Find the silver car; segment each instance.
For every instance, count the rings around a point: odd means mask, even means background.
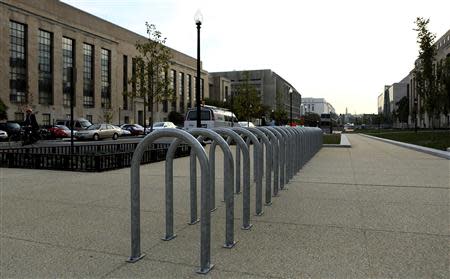
[[[6,131],[0,130],[0,140],[3,139],[7,139],[8,137],[8,135]]]
[[[75,136],[78,139],[89,139],[98,140],[104,138],[112,138],[114,141],[118,138],[121,133],[121,129],[118,127],[114,126],[110,124],[94,124],[90,126],[85,130],[81,130],[76,133]]]

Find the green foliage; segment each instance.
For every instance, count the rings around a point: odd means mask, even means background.
[[[320,122],[320,115],[311,112],[307,112],[304,116],[304,124],[305,126],[316,127]]]
[[[434,42],[436,35],[430,32],[428,28],[429,19],[425,19],[418,17],[414,23],[418,26],[414,30],[418,32],[417,42],[419,45],[419,53],[418,60],[414,72],[416,79],[416,90],[423,100],[425,108],[430,117],[436,114],[438,107],[438,92],[436,84],[436,77],[432,67],[435,61],[436,48],[435,50]]]
[[[176,125],[178,126],[182,126],[184,123],[184,115],[176,111],[171,111],[168,115],[168,121],[172,122]]]
[[[276,121],[277,125],[283,125],[287,123],[288,121],[288,116],[286,111],[284,108],[282,96],[280,92],[278,90],[276,93],[276,108],[271,117]]]
[[[132,98],[138,97],[144,99],[144,118],[149,105],[151,109],[151,126],[153,123],[153,104],[165,101],[176,101],[176,95],[174,90],[170,88],[171,81],[166,77],[169,70],[172,58],[170,49],[165,46],[166,38],[163,38],[161,32],[156,29],[155,25],[145,22],[148,38],[145,42],[136,42],[136,48],[139,53],[134,59],[136,70],[129,82],[132,84],[133,91],[123,93]]]
[[[244,76],[244,80],[242,84],[237,88],[237,92],[234,97],[233,104],[233,111],[240,120],[245,120],[250,121],[254,118],[260,118],[262,109],[261,99],[255,87],[249,83],[249,73],[245,71]]]
[[[7,118],[7,112],[8,108],[0,98],[0,120],[6,120]]]
[[[407,97],[405,96],[399,100],[396,104],[398,107],[397,111],[395,113],[400,122],[406,123],[408,122],[409,110],[409,102]]]
[[[215,100],[208,98],[206,98],[202,101],[204,101],[206,105],[214,106],[224,108],[230,109],[231,107],[231,103],[227,101],[228,102],[224,102],[219,100]]]

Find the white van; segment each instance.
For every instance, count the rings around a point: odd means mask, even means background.
[[[240,126],[236,117],[232,112],[226,109],[212,106],[207,106],[205,105],[201,107],[201,128],[228,127],[240,127]],[[197,112],[196,108],[192,108],[187,111],[184,123],[184,129],[189,130],[197,127]]]

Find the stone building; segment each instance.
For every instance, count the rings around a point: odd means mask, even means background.
[[[321,98],[304,97],[302,100],[301,112],[303,116],[306,113],[315,113],[319,115],[324,114],[336,114],[334,107],[328,102],[323,98]]]
[[[134,44],[147,38],[56,0],[0,0],[0,97],[9,108],[7,112],[9,120],[23,120],[25,107],[30,106],[34,109],[39,123],[43,125],[51,125],[55,119],[66,119],[70,114],[70,95],[74,93],[74,118],[84,117],[93,122],[102,122],[107,118],[112,118],[111,122],[116,124],[125,123],[144,123],[144,104],[142,99],[125,97],[123,93],[133,90],[129,84],[134,68],[133,58],[138,54]],[[177,94],[177,101],[173,103],[166,101],[148,108],[146,115],[153,109],[155,121],[167,119],[168,113],[173,110],[182,113],[190,106],[194,106],[195,96],[196,59],[172,49],[172,64],[168,75]],[[208,73],[202,69],[201,80],[202,99],[209,96],[208,78]]]
[[[211,72],[209,77],[227,79],[231,81],[231,90],[220,97],[222,98],[217,100],[223,101],[224,99],[233,98],[239,87],[245,80],[245,73],[248,73],[249,80],[249,84],[253,85],[261,97],[262,104],[270,107],[272,111],[276,110],[277,102],[286,111],[289,118],[290,109],[292,108],[292,113],[293,119],[300,119],[301,94],[288,82],[272,70],[268,69],[262,70],[235,71],[221,72]],[[292,107],[291,105],[291,97],[289,94],[289,89],[292,89]]]

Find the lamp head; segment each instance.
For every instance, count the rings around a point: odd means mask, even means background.
[[[289,90],[289,94],[292,94],[293,93],[293,89],[291,87]]]
[[[203,16],[200,10],[198,9],[195,14],[194,17],[195,22],[197,25],[201,25],[203,21]]]

